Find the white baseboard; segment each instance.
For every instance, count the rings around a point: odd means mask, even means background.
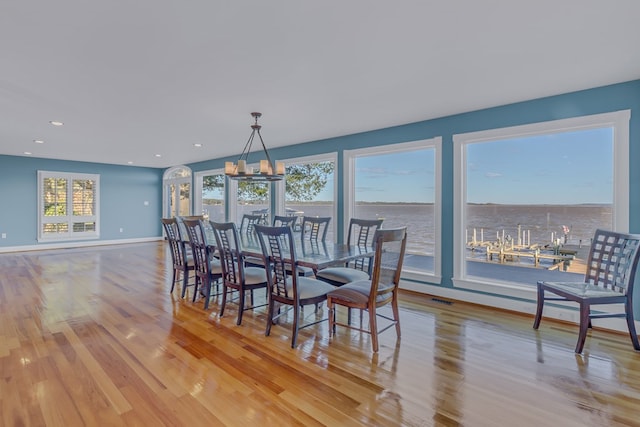
[[[449,288],[428,284],[401,281],[400,289],[403,289],[436,297],[441,298],[465,302],[527,314],[531,315],[531,323],[533,324],[534,317],[536,309],[536,300],[529,301],[506,298],[494,295],[466,291],[459,288]],[[555,304],[546,303],[544,307],[542,323],[544,325],[545,318],[555,319],[567,322],[576,323],[576,328],[579,321],[579,313],[576,309],[578,304],[567,303],[567,307],[572,307],[575,309],[567,308],[563,308]],[[610,319],[597,319],[593,321],[595,327],[620,332],[629,333],[625,319],[614,318]],[[640,323],[636,320],[636,328],[640,330]],[[618,304],[617,311],[623,310],[622,306]]]
[[[162,236],[157,237],[110,240],[87,241],[69,242],[61,242],[32,245],[27,245],[8,247],[0,247],[0,253],[47,250],[52,249],[64,249],[84,247],[89,247],[122,244],[139,243],[163,240]]]

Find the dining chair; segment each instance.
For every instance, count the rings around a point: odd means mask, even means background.
[[[176,282],[180,280],[180,276],[182,276],[182,286],[181,297],[184,298],[188,284],[188,280],[190,276],[190,272],[194,272],[195,265],[191,251],[191,249],[187,250],[185,241],[187,236],[182,236],[177,218],[163,218],[161,219],[171,251],[173,270],[173,278],[170,293],[173,292]]]
[[[213,229],[219,256],[222,268],[222,282],[223,288],[222,301],[219,314],[222,318],[226,305],[227,295],[236,291],[238,292],[238,306],[237,325],[241,325],[243,312],[247,310],[251,310],[255,308],[266,306],[266,303],[258,306],[254,306],[253,291],[262,288],[267,288],[267,276],[264,268],[258,267],[245,266],[240,239],[236,226],[233,222],[219,223],[211,221],[211,225]],[[249,291],[251,297],[249,307],[245,306],[246,295],[246,291]]]
[[[291,310],[293,311],[293,322],[291,348],[296,347],[299,330],[316,324],[327,319],[317,319],[319,310],[315,310],[316,320],[302,325],[301,312],[302,307],[306,305],[318,305],[326,300],[327,293],[335,289],[333,285],[308,277],[290,273],[296,270],[297,265],[293,232],[289,226],[277,227],[257,225],[255,227],[266,264],[268,286],[268,311],[265,335],[269,336],[273,324],[277,323],[279,319]],[[281,305],[290,306],[289,310],[281,311]],[[275,307],[278,303],[277,313]]]
[[[213,256],[214,251],[214,247],[207,242],[206,234],[203,222],[205,220],[197,219],[183,219],[189,238],[192,249],[195,266],[196,282],[192,301],[195,302],[198,292],[199,285],[205,299],[203,308],[208,309],[211,296],[211,290],[213,282],[217,282],[222,276],[222,267],[220,261]]]
[[[244,214],[241,220],[239,231],[240,233],[249,234],[254,233],[254,225],[258,224],[262,224],[264,220],[264,215],[260,214]]]
[[[334,335],[338,325],[370,334],[373,352],[379,352],[378,334],[395,325],[397,336],[401,337],[398,303],[398,289],[406,245],[407,227],[391,229],[379,229],[375,232],[373,240],[375,248],[371,278],[366,280],[358,280],[337,288],[327,294],[327,304],[329,311],[329,330],[330,336]],[[336,305],[368,311],[369,315],[368,329],[351,325],[350,323],[338,322],[336,314]],[[379,313],[378,309],[390,303],[393,315],[392,317]],[[377,319],[379,317],[391,322],[381,329],[378,328]]]
[[[316,244],[325,242],[329,223],[331,219],[330,217],[311,217],[303,216],[300,227],[300,239],[303,245],[306,241],[308,245],[318,245]],[[302,276],[313,277],[315,276],[315,271],[309,267],[303,266],[298,266],[298,274]],[[311,250],[315,248],[311,246]]]
[[[325,241],[331,217],[315,217],[303,216],[300,230],[301,240],[318,241]]]
[[[370,277],[372,264],[371,257],[362,257],[355,260],[344,266],[331,267],[320,270],[316,274],[316,278],[327,282],[336,286],[341,286],[357,280],[368,280]],[[376,231],[381,227],[383,220],[379,219],[374,220],[351,218],[348,230],[347,245],[363,248],[367,248],[372,246],[372,239]]]
[[[290,226],[294,231],[295,229],[295,225],[297,221],[298,217],[293,215],[292,216],[288,216],[274,215],[272,225],[275,226]]]
[[[633,290],[637,267],[640,256],[640,235],[635,235],[597,229],[594,234],[587,261],[584,282],[555,282],[537,281],[537,308],[533,328],[538,330],[541,320],[545,301],[570,301],[579,303],[579,333],[575,353],[582,353],[588,329],[592,327],[592,319],[607,318],[626,318],[629,332],[634,349],[640,351],[640,343],[636,332],[633,309]],[[591,311],[591,305],[624,304],[624,313],[601,312],[597,313]],[[546,296],[546,291],[557,296]]]

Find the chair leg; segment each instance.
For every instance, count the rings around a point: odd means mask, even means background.
[[[538,329],[541,321],[543,311],[544,299],[544,291],[541,284],[539,282],[537,285],[537,308],[533,326],[534,329]]]
[[[207,282],[205,288],[205,295],[204,310],[208,309],[209,304],[211,295],[212,282],[211,278],[207,278]]]
[[[181,293],[181,298],[185,299],[186,293],[187,286],[185,286],[183,285]],[[199,276],[195,275],[194,279],[195,288],[197,289],[198,285],[198,277]],[[195,274],[195,272],[193,273]]]
[[[582,302],[580,304],[580,320],[578,341],[576,345],[575,352],[579,354],[582,353],[583,347],[585,342],[588,329],[590,321],[589,317],[590,311],[590,307],[588,303]]]
[[[179,277],[177,277],[178,273],[178,270],[175,268],[173,268],[172,281],[171,290],[170,288],[170,293],[172,293],[175,287],[175,284]]]
[[[244,310],[245,294],[245,290],[241,287],[238,291],[239,293],[238,310],[237,325],[241,325]],[[250,291],[251,297],[251,302],[253,302],[253,290]],[[250,305],[253,306],[253,304]]]
[[[198,289],[198,288],[203,286],[202,280],[200,276],[196,276],[192,300],[192,302],[195,302],[196,300]]]
[[[292,342],[291,347],[294,348],[296,347],[299,327],[299,322],[300,308],[301,307],[296,304],[294,304],[293,308],[294,314],[293,325],[292,338]]]
[[[269,336],[270,334],[271,327],[273,323],[274,307],[274,302],[273,300],[270,296],[268,299],[268,304],[267,323],[265,332],[265,336]]]
[[[394,293],[394,296],[391,303],[395,324],[395,328],[397,333],[397,337],[400,338],[401,336],[401,332],[399,315],[399,311],[397,301],[397,293]]]
[[[368,308],[369,316],[369,330],[370,330],[373,352],[378,352],[378,333],[377,328],[376,307],[372,306]]]
[[[636,330],[632,304],[629,298],[625,304],[626,316],[630,337],[635,350],[640,351],[640,344]]]
[[[331,298],[327,298],[328,317],[329,323],[329,335],[330,337],[335,334],[335,310],[333,302]]]
[[[228,290],[227,286],[224,284],[223,283],[223,288],[222,297],[221,306],[219,314],[219,317],[223,317],[225,306],[226,306],[226,302]]]
[[[182,275],[182,288],[185,289],[188,285],[189,274],[189,270],[186,268],[184,269],[183,269],[181,273]],[[180,274],[179,272],[178,276]]]

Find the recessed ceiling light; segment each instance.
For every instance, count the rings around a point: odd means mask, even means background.
[[[200,143],[194,143],[193,146],[197,148],[201,148],[203,145]]]
[[[63,126],[64,124],[63,122],[59,121],[49,121],[49,123],[55,126]]]
[[[43,144],[44,142],[44,140],[39,140],[35,139],[37,140],[33,140],[33,142],[39,144]]]
[[[23,153],[26,155],[30,155],[33,153],[26,151]]]
[[[159,158],[162,157],[161,154],[155,154],[155,157]]]
[[[135,163],[132,161],[128,161],[127,164],[131,165],[131,164]]]

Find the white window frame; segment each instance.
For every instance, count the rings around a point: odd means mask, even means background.
[[[94,174],[73,173],[49,171],[37,171],[38,187],[38,229],[37,238],[38,242],[47,242],[81,240],[96,239],[100,237],[100,174]],[[44,179],[64,179],[68,181],[66,202],[68,215],[51,217],[44,215]],[[94,215],[86,216],[73,216],[73,180],[90,180],[94,181],[94,206],[95,210]],[[43,224],[52,223],[68,223],[68,233],[63,233],[45,234],[43,231]],[[91,231],[73,232],[73,222],[95,222],[95,230]]]
[[[213,175],[225,175],[224,168],[210,170],[197,172],[194,175],[194,191],[196,195],[194,199],[194,212],[198,214],[198,215],[203,212],[203,200],[202,196],[203,190],[203,177]],[[230,180],[225,176],[223,193],[226,195],[227,188]],[[226,206],[227,198],[225,195],[225,211],[229,208]],[[226,221],[226,215],[225,218]]]
[[[543,122],[511,127],[453,135],[454,153],[454,261],[453,280],[454,287],[492,293],[516,298],[535,299],[536,286],[526,286],[484,279],[480,281],[466,276],[466,249],[463,243],[466,219],[465,214],[467,171],[466,147],[470,144],[505,139],[511,139],[557,133],[610,127],[614,129],[613,156],[613,190],[613,227],[616,231],[627,232],[629,227],[629,122],[631,114],[630,109],[621,111]]]
[[[351,218],[355,209],[355,162],[357,157],[412,151],[431,148],[435,149],[434,168],[434,256],[434,272],[409,272],[403,271],[402,278],[418,281],[425,281],[435,284],[440,284],[442,279],[441,274],[441,237],[442,233],[441,218],[442,206],[441,202],[442,162],[442,136],[437,136],[429,139],[358,149],[344,151],[344,187],[343,191],[344,199],[344,218]],[[423,292],[419,285],[408,282],[403,282],[400,287]],[[349,231],[345,228],[345,234]]]
[[[171,195],[169,189],[172,184],[179,190],[182,184],[189,184],[189,200],[188,204],[189,208],[187,215],[191,215],[191,207],[193,204],[193,191],[192,178],[193,174],[190,167],[183,165],[172,167],[166,170],[163,175],[163,216],[169,217],[171,213],[170,210],[170,199]],[[173,178],[174,171],[183,171],[188,172],[188,176]]]
[[[330,223],[333,230],[333,235],[337,237],[337,221],[336,221],[338,210],[338,171],[339,173],[338,157],[336,152],[331,152],[322,154],[293,158],[280,160],[285,163],[285,168],[290,164],[310,163],[333,162],[334,166],[333,208],[332,213],[334,220]],[[286,175],[284,180],[276,182],[275,189],[275,207],[276,205],[275,215],[285,215],[285,193],[286,189],[285,185]]]
[[[232,222],[236,222],[238,209],[238,180],[232,179],[227,176],[225,179],[225,188],[226,194],[225,201],[228,206],[226,206],[227,217],[227,221]],[[274,189],[272,183],[267,181],[266,183],[269,184],[269,198],[267,204],[270,207],[272,202]],[[247,165],[255,168],[259,166],[251,165]],[[263,182],[257,181],[254,183],[265,183]],[[222,173],[224,173],[224,169],[222,169]],[[241,225],[237,223],[239,227]]]

